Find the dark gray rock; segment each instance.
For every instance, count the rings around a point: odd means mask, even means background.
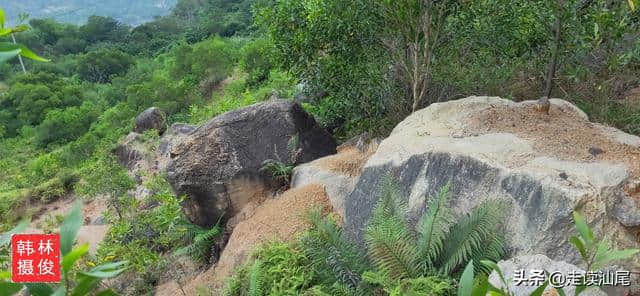
[[[303,110],[301,106],[294,102],[285,100],[272,100],[257,104],[223,114],[214,118],[186,136],[183,140],[172,147],[170,152],[171,158],[167,169],[169,182],[177,194],[187,196],[184,205],[185,211],[192,222],[206,227],[233,216],[247,201],[232,200],[228,191],[228,185],[236,178],[249,178],[262,180],[268,186],[274,186],[260,170],[263,162],[268,159],[280,159],[286,162],[291,157],[286,145],[293,136],[298,136],[301,150],[298,161],[304,163],[336,152],[336,144],[330,134],[319,126],[313,118]]]
[[[187,135],[196,130],[197,126],[181,123],[173,123],[166,132],[161,139],[158,147],[158,151],[160,155],[169,157],[169,154],[172,146],[177,142],[179,142],[182,137]]]
[[[134,131],[138,133],[142,133],[148,130],[152,129],[156,129],[161,136],[166,130],[166,118],[163,112],[159,108],[155,107],[151,107],[139,114],[136,120],[136,125]]]
[[[638,205],[638,203],[628,196],[621,196],[619,202],[615,203],[614,207],[613,212],[614,217],[622,224],[627,227],[636,227],[640,226],[640,208]]]
[[[600,148],[596,147],[590,147],[588,150],[588,151],[591,155],[596,156],[603,153],[605,152]]]

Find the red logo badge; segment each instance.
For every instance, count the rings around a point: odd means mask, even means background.
[[[60,282],[60,234],[16,234],[12,236],[11,242],[12,282],[17,283],[50,282]]]

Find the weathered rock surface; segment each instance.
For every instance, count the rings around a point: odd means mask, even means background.
[[[139,145],[141,142],[142,135],[136,132],[132,132],[127,136],[123,142],[116,147],[113,151],[117,158],[120,164],[132,170],[135,168],[137,163],[143,158],[143,154],[140,150]]]
[[[171,160],[167,169],[169,181],[177,194],[187,196],[184,206],[188,217],[195,223],[205,226],[215,224],[221,219],[228,219],[241,209],[244,204],[237,204],[230,197],[227,184],[237,178],[259,178],[267,179],[260,171],[263,162],[268,159],[280,159],[286,162],[290,157],[287,145],[292,137],[298,136],[301,150],[298,160],[301,164],[336,152],[336,145],[330,134],[320,127],[311,116],[304,111],[297,103],[285,100],[271,100],[266,102],[235,110],[216,117],[187,135],[184,140],[171,148]]]
[[[328,195],[335,212],[344,218],[345,214],[345,201],[354,189],[362,169],[368,158],[374,153],[377,146],[377,142],[371,142],[362,145],[360,140],[352,143],[340,145],[338,154],[327,156],[305,164],[295,167],[291,183],[291,188],[297,188],[312,184],[318,184],[323,185]],[[362,148],[359,146],[366,146],[366,148]]]
[[[161,137],[160,142],[158,146],[157,157],[155,163],[156,169],[159,171],[166,171],[172,155],[170,155],[172,147],[183,141],[187,136],[198,128],[195,126],[182,123],[173,123],[169,128],[165,134]]]
[[[508,283],[508,287],[504,287],[496,271],[493,271],[489,278],[490,283],[496,287],[504,289],[507,288],[517,296],[529,296],[539,286],[535,284],[536,277],[530,273],[534,271],[540,271],[557,272],[562,274],[562,276],[554,275],[554,278],[559,282],[558,286],[563,286],[571,279],[573,275],[584,273],[584,271],[576,266],[562,261],[554,261],[543,255],[528,255],[516,257],[509,260],[497,262]],[[590,296],[603,296],[608,295],[596,287],[592,287],[584,291],[579,295]],[[533,281],[530,286],[527,282],[518,283],[519,280],[514,280],[518,271],[524,271],[524,276],[519,279],[528,279]],[[568,285],[562,288],[566,295],[574,295],[575,291],[575,285]],[[552,293],[553,287],[548,286],[545,290],[546,293]],[[548,294],[552,296],[558,294]]]
[[[552,100],[551,116],[528,111],[533,109],[530,102],[516,103],[498,98],[472,97],[466,99],[435,104],[416,112],[398,125],[389,137],[383,141],[363,169],[357,185],[345,202],[345,229],[352,236],[362,242],[363,231],[377,201],[378,184],[381,177],[389,172],[397,177],[410,206],[410,218],[415,220],[422,214],[429,200],[447,183],[451,183],[451,206],[457,214],[463,214],[487,199],[500,199],[509,201],[512,207],[505,216],[506,246],[510,256],[533,254],[544,254],[551,259],[579,263],[578,254],[566,240],[575,232],[571,214],[574,209],[582,212],[599,235],[607,237],[618,248],[638,247],[640,243],[634,230],[623,226],[625,218],[616,218],[614,210],[620,199],[626,195],[624,187],[632,179],[637,178],[635,164],[640,158],[634,158],[640,150],[640,139],[611,128],[588,122],[584,113],[569,103],[561,100]],[[624,267],[629,270],[640,270],[640,256],[624,262]],[[605,152],[595,157],[588,153],[588,146],[594,142]],[[635,214],[622,216],[634,217],[639,212],[637,203],[627,203],[625,210]],[[517,125],[508,118],[527,118],[530,122]],[[497,128],[493,131],[488,124],[474,125],[479,119],[488,120]],[[580,149],[580,159],[568,157],[578,152],[571,149]],[[485,113],[492,115],[486,118],[477,117]],[[575,133],[578,139],[567,136]],[[538,132],[533,128],[539,128],[546,132]],[[503,127],[514,131],[498,130]],[[493,110],[502,110],[494,115]],[[565,123],[556,125],[557,120]]]
[[[136,125],[134,131],[138,133],[142,133],[148,130],[152,129],[156,129],[161,136],[166,130],[166,118],[163,112],[159,108],[155,107],[150,107],[137,116],[136,121]]]

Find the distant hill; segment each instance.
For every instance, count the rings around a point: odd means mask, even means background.
[[[30,18],[53,18],[60,22],[78,24],[84,23],[90,15],[110,16],[113,17],[119,21],[131,25],[137,25],[151,20],[156,16],[161,16],[169,14],[170,10],[175,6],[177,0],[26,0],[3,0],[0,5],[7,12],[7,20],[9,24],[16,24],[19,20],[20,13],[27,13]]]

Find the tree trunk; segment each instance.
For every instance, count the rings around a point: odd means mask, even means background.
[[[555,74],[557,69],[559,56],[561,47],[562,15],[561,17],[562,9],[562,5],[561,0],[557,1],[555,28],[554,48],[552,53],[552,57],[548,71],[546,82],[546,86],[544,94],[547,98],[550,98],[554,86],[554,82]]]

